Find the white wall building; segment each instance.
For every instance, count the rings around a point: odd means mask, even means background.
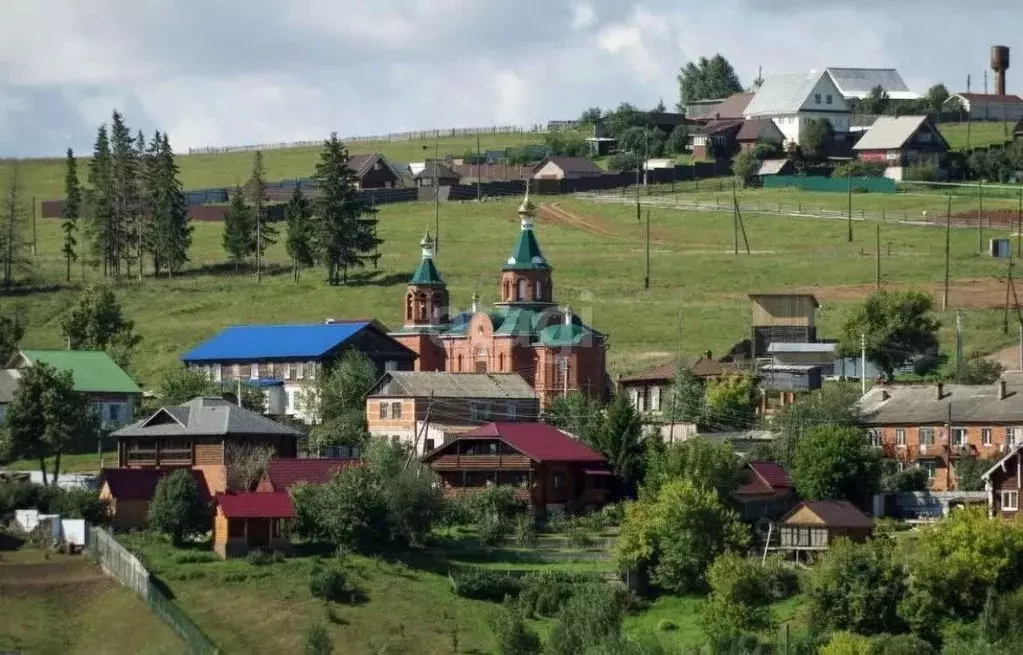
[[[836,135],[848,132],[850,126],[851,108],[832,78],[824,69],[807,73],[783,74],[767,76],[745,110],[745,118],[771,118],[785,137],[786,145],[799,143],[809,121],[816,118],[828,119]]]

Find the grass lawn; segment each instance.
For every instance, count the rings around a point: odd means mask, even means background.
[[[967,150],[967,134],[969,131],[969,148],[975,148],[1012,141],[1014,122],[992,121],[972,121],[972,123],[943,123],[939,125],[939,130],[953,150]]]
[[[0,651],[31,654],[96,653],[112,654],[133,653],[159,654],[185,652],[184,646],[172,631],[136,596],[106,576],[92,560],[83,555],[63,556],[40,550],[23,549],[15,552],[0,551]]]
[[[61,473],[80,473],[97,472],[103,467],[117,467],[117,450],[103,452],[102,464],[98,453],[66,454],[61,457]],[[4,467],[11,470],[39,470],[39,461],[30,459],[13,461]],[[46,458],[47,472],[52,471],[53,458]]]
[[[613,373],[627,372],[674,355],[679,340],[687,353],[725,350],[748,333],[749,309],[747,293],[800,289],[816,292],[824,303],[819,320],[821,337],[837,337],[844,308],[871,291],[875,276],[873,223],[854,222],[854,241],[847,244],[845,220],[746,215],[745,226],[754,255],[732,255],[732,216],[724,213],[652,208],[651,287],[644,291],[645,234],[631,207],[561,197],[541,199],[571,213],[571,220],[543,211],[535,229],[544,254],[554,267],[555,299],[567,303],[589,323],[610,335],[609,361]],[[177,278],[122,283],[117,293],[144,340],[133,362],[133,372],[145,388],[153,389],[163,372],[177,365],[180,354],[227,324],[320,321],[327,317],[376,317],[391,327],[400,324],[405,286],[419,260],[419,238],[434,222],[433,202],[390,205],[380,209],[381,269],[367,271],[349,287],[326,287],[321,268],[306,272],[299,283],[292,282],[282,242],[270,248],[266,261],[281,268],[257,284],[252,273],[235,274],[223,264],[220,223],[196,223],[190,268]],[[485,203],[446,203],[441,206],[441,241],[435,262],[449,287],[453,306],[468,307],[473,289],[478,289],[484,305],[496,301],[499,270],[519,232],[515,198]],[[977,230],[953,229],[950,308],[965,307],[966,349],[992,350],[1011,343],[1014,337],[1000,333],[1004,263],[977,255]],[[41,221],[37,280],[54,289],[0,300],[0,307],[23,306],[30,321],[23,347],[62,348],[59,320],[80,287],[80,272],[70,287],[62,284],[59,222]],[[935,292],[944,275],[944,230],[888,223],[881,227],[883,283],[890,285],[923,285]],[[942,313],[945,343],[951,344],[952,311]],[[89,270],[88,280],[97,281],[97,272]],[[1000,235],[987,229],[985,238]]]

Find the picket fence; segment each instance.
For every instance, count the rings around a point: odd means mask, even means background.
[[[89,525],[87,531],[86,552],[98,562],[106,573],[137,595],[182,638],[191,652],[199,654],[215,654],[219,652],[217,648],[195,623],[169,598],[160,589],[153,581],[150,573],[138,558],[116,541],[113,536],[100,527]]]

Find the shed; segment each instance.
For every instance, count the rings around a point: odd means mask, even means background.
[[[753,357],[763,357],[767,352],[768,345],[772,343],[789,342],[816,342],[815,314],[820,305],[813,294],[783,293],[773,294],[750,294],[752,317],[751,321],[753,344]]]
[[[760,377],[760,385],[762,389],[772,391],[801,392],[817,390],[821,388],[821,367],[812,365],[792,365],[771,364],[763,366],[759,369]]]
[[[253,549],[284,551],[290,550],[290,525],[295,517],[295,511],[290,495],[286,492],[251,492],[247,493],[223,493],[216,496],[216,511],[213,534],[214,551],[222,557],[243,556]]]
[[[798,559],[802,552],[809,560],[811,552],[827,550],[836,538],[844,537],[856,542],[864,542],[873,533],[873,520],[849,502],[831,500],[827,501],[803,501],[779,520],[780,549],[792,552]]]

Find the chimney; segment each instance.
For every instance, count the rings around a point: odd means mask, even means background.
[[[991,47],[991,57],[990,66],[994,74],[994,94],[1000,96],[1005,95],[1006,91],[1005,83],[1006,75],[1010,62],[1010,51],[1009,47],[1001,45],[995,45]]]
[[[942,382],[938,382],[936,385],[937,396],[937,400],[942,400],[944,396],[944,390]]]
[[[997,381],[998,391],[998,400],[1004,400],[1007,396],[1007,385],[1005,379],[1000,379]]]

